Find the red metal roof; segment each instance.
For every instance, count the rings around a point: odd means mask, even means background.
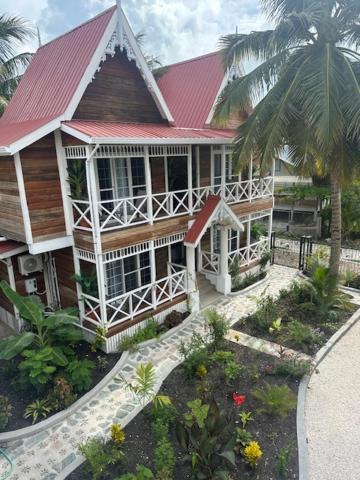
[[[221,197],[217,195],[209,195],[206,201],[191,227],[185,236],[184,243],[196,246],[205,229],[207,224],[221,200]]]
[[[34,130],[63,114],[66,110],[88,66],[116,8],[115,6],[83,24],[39,48],[26,71],[14,95],[0,120],[0,145],[6,146]]]
[[[158,80],[158,85],[173,116],[177,127],[196,128],[204,128],[206,120],[215,101],[225,75],[220,51],[186,61],[170,65],[166,71]]]
[[[72,128],[91,138],[118,138],[145,139],[143,138],[152,139],[160,138],[167,139],[176,138],[187,139],[195,138],[202,139],[230,139],[234,137],[236,133],[232,130],[220,129],[189,129],[172,127],[160,124],[140,124],[118,123],[89,121],[73,120],[75,121],[63,122],[64,125]]]
[[[11,240],[8,240],[4,241],[0,241],[0,258],[6,258],[12,256],[10,252],[19,253],[18,250],[23,251],[27,250],[27,246],[25,244],[17,242]]]

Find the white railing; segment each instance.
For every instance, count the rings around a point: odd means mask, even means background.
[[[164,303],[173,301],[177,297],[187,292],[186,271],[183,266],[183,270],[179,271],[161,279],[152,284],[143,286],[114,298],[108,299],[105,304],[106,309],[107,319],[101,319],[100,312],[100,304],[99,300],[88,295],[83,295],[85,311],[85,319],[94,324],[106,323],[109,326],[113,326],[123,322],[147,311],[154,310]]]
[[[203,272],[214,274],[219,274],[220,270],[220,254],[203,251],[201,251],[201,261],[200,270]]]
[[[168,268],[169,275],[170,274],[179,273],[177,272],[181,271],[186,268],[184,265],[178,264],[171,262],[167,262]]]
[[[100,231],[109,231],[127,227],[182,215],[192,215],[201,209],[210,194],[221,195],[221,185],[216,185],[196,188],[153,194],[150,202],[148,196],[144,195],[133,197],[97,201],[97,210],[99,218]],[[272,195],[272,177],[267,177],[250,181],[248,180],[226,184],[223,197],[226,202],[230,204],[245,202]],[[81,230],[91,230],[93,224],[89,202],[85,200],[73,200],[74,227]]]
[[[256,261],[259,261],[263,255],[263,254],[267,252],[269,248],[269,243],[268,239],[262,239],[245,247],[229,252],[229,263],[231,264],[237,260],[240,266],[246,266]]]

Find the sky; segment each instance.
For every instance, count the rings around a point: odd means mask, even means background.
[[[235,32],[237,27],[239,33],[247,33],[253,30],[262,30],[268,28],[269,24],[261,9],[260,0],[122,0],[122,6],[135,33],[144,32],[146,36],[144,43],[144,49],[146,53],[158,56],[163,65],[179,61],[214,51],[221,35]],[[0,0],[0,12],[15,16],[24,17],[39,28],[42,44],[50,40],[83,22],[114,4],[116,0],[11,0]],[[35,51],[37,47],[37,41],[35,40],[25,46],[26,50]]]

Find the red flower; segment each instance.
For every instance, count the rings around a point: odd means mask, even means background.
[[[234,392],[232,396],[234,402],[236,406],[241,406],[245,401],[247,396],[239,394],[236,392]]]

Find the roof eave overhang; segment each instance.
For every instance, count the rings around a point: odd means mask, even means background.
[[[21,246],[20,246],[8,251],[1,254],[0,255],[0,260],[4,260],[18,254],[28,251],[28,247],[27,245],[23,245]]]
[[[174,145],[185,144],[217,144],[215,145],[231,144],[234,138],[185,138],[174,138],[130,137],[91,137],[82,132],[62,123],[61,130],[86,143],[91,144],[122,144],[137,145],[142,144],[153,145],[176,144]]]

